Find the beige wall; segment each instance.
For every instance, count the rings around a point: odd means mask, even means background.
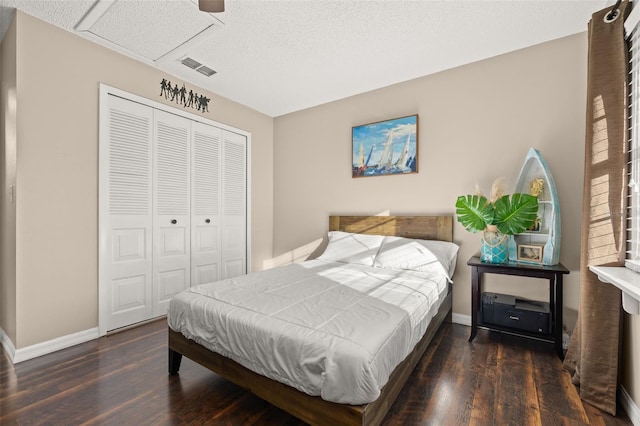
[[[555,179],[561,204],[562,238],[561,261],[572,273],[565,278],[565,323],[571,330],[575,323],[579,299],[579,265],[585,122],[587,35],[582,33],[479,62],[276,118],[275,123],[275,153],[274,254],[280,259],[301,258],[316,246],[328,229],[328,216],[332,214],[374,214],[384,212],[392,214],[454,214],[456,196],[474,192],[476,181],[487,194],[493,179],[503,176],[513,186],[528,150],[533,147],[541,151]],[[351,126],[419,113],[419,174],[351,179]],[[470,272],[465,262],[480,248],[480,235],[466,232],[456,221],[453,238],[461,246],[454,281],[454,314],[470,316]],[[548,298],[548,286],[544,280],[489,276],[485,280],[488,290],[511,292],[542,300]],[[640,399],[637,389],[640,383],[638,348],[640,332],[636,322],[634,330],[629,332],[625,341],[625,388],[633,392],[636,404]]]
[[[16,241],[15,237],[16,221],[16,205],[10,201],[9,187],[16,185],[16,77],[16,24],[13,20],[0,45],[0,106],[0,162],[0,297],[0,327],[14,343],[16,338],[16,272],[15,265]]]
[[[487,194],[495,177],[505,177],[511,191],[529,148],[538,148],[547,162],[555,179],[561,202],[562,222],[561,260],[572,272],[566,279],[565,293],[568,326],[573,326],[579,298],[578,280],[583,167],[584,119],[586,88],[586,34],[581,34],[548,43],[280,117],[275,119],[275,191],[274,254],[280,255],[323,236],[328,226],[328,214],[389,212],[393,214],[454,214],[456,196],[475,192],[476,181]],[[419,113],[419,174],[351,179],[351,126]],[[467,233],[456,221],[453,238],[461,245],[454,287],[454,313],[470,315],[470,273],[465,261],[480,249],[480,234]],[[548,288],[543,281],[531,280],[518,287],[524,295],[547,297]],[[500,285],[499,277],[489,275],[488,280]]]
[[[18,116],[17,171],[17,265],[16,348],[21,348],[62,336],[96,327],[98,322],[98,192],[98,104],[99,82],[157,101],[170,103],[159,97],[161,78],[177,79],[159,70],[126,57],[18,11],[16,15],[17,29]],[[208,118],[252,133],[252,212],[251,221],[253,269],[260,269],[264,259],[271,256],[273,212],[273,118],[213,94],[197,89],[213,100]]]

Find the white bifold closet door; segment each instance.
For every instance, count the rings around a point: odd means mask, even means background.
[[[198,285],[216,281],[221,278],[220,267],[220,260],[221,198],[220,194],[222,181],[221,174],[221,162],[222,130],[218,128],[197,122],[192,122],[192,160],[191,237],[191,285]]]
[[[153,317],[166,314],[169,302],[173,296],[190,286],[190,253],[191,249],[190,212],[190,159],[191,121],[163,111],[154,110],[154,128],[153,171],[153,202],[154,208],[153,239],[154,243],[153,258]]]
[[[191,285],[198,285],[240,275],[246,273],[246,183],[246,136],[196,122],[192,122],[192,211],[191,218]]]
[[[246,199],[246,178],[247,174],[246,167],[246,136],[224,130],[223,135],[223,146],[222,197],[223,201],[222,210],[222,230],[221,241],[222,247],[221,260],[223,267],[222,278],[228,278],[244,274],[247,269],[246,262],[246,215],[247,210]]]
[[[151,261],[153,249],[152,237],[153,229],[152,166],[153,112],[152,108],[109,95],[104,126],[108,142],[100,144],[100,234],[99,255],[100,295],[107,300],[101,304],[101,309],[106,309],[107,331],[152,318],[153,309],[152,302],[153,265]]]
[[[101,302],[101,315],[107,331],[166,314],[169,302],[174,295],[190,286],[208,283],[246,273],[247,245],[247,168],[247,136],[114,96],[109,94],[104,129],[106,136],[100,147],[100,293],[105,302]]]

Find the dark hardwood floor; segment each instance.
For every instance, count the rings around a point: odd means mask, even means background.
[[[303,423],[185,358],[178,377],[167,375],[167,333],[165,320],[160,320],[12,366],[5,353],[0,354],[0,425],[57,425],[96,424],[122,425],[203,424],[226,425],[299,425]],[[387,425],[580,425],[631,425],[621,408],[618,417],[612,417],[580,401],[552,346],[481,330],[473,343],[467,342],[470,328],[460,325],[444,324],[383,422]]]

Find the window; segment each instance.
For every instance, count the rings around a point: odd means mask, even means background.
[[[625,311],[634,315],[640,314],[640,158],[640,8],[634,8],[625,22],[625,30],[629,48],[630,74],[628,90],[629,96],[629,121],[628,170],[627,229],[627,247],[625,267],[588,266],[590,270],[596,274],[601,281],[614,285],[622,291],[622,305]]]
[[[625,22],[625,31],[628,39],[630,64],[629,101],[630,108],[629,115],[629,163],[627,227],[627,245],[626,266],[640,273],[640,8],[634,8]]]

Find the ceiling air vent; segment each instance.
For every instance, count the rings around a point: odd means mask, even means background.
[[[216,71],[208,67],[203,65],[199,62],[189,57],[186,57],[179,61],[186,66],[199,72],[208,77],[216,73]]]
[[[208,77],[209,77],[217,72],[205,66],[202,66],[198,68],[195,70],[203,74]]]
[[[198,62],[191,58],[187,57],[188,58],[185,58],[180,62],[190,68],[195,69],[202,65],[202,64]]]

